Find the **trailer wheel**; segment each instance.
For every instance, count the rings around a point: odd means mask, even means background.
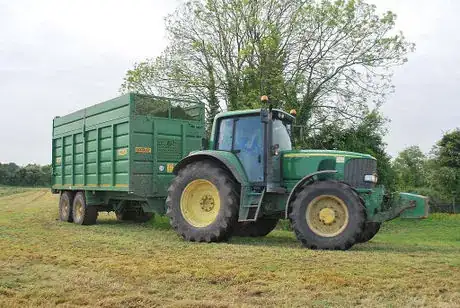
[[[364,207],[358,195],[346,184],[334,181],[320,181],[307,186],[298,194],[293,202],[290,217],[292,225],[298,240],[306,247],[312,249],[322,249],[347,250],[355,244],[364,227],[365,215]]]
[[[239,222],[235,225],[233,233],[234,236],[247,237],[262,237],[267,235],[274,230],[278,222],[278,218],[260,218],[254,222]]]
[[[62,221],[71,222],[73,221],[72,212],[72,204],[74,196],[72,191],[63,191],[60,196],[59,205],[59,219]]]
[[[377,222],[366,222],[364,226],[364,229],[357,239],[357,243],[364,243],[369,241],[377,234],[380,229],[381,225],[381,223]]]
[[[75,196],[73,203],[73,220],[76,224],[85,225],[90,225],[95,224],[97,219],[98,213],[97,208],[87,205],[85,196],[84,192],[78,192]]]
[[[180,171],[173,181],[168,190],[168,196],[166,201],[167,207],[167,215],[170,219],[171,226],[185,239],[190,241],[209,242],[217,242],[225,240],[230,237],[237,219],[239,199],[237,191],[237,187],[231,176],[226,173],[223,169],[208,161],[199,161],[188,165]]]

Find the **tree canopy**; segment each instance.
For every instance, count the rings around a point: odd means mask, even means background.
[[[393,165],[396,175],[397,189],[403,191],[414,192],[430,196],[434,202],[449,203],[455,200],[460,201],[460,166],[458,158],[460,157],[460,130],[456,129],[452,131],[445,133],[442,138],[438,141],[429,155],[425,155],[418,146],[412,146],[399,153],[398,157],[394,161]]]
[[[451,168],[460,169],[460,129],[457,128],[451,132],[445,133],[442,138],[437,144],[434,150],[437,157],[441,166]]]
[[[34,164],[30,164],[26,166],[22,167],[19,166],[14,163],[10,163],[4,164],[0,163],[0,185],[23,186],[49,186],[51,179],[51,165],[42,166]]]
[[[166,19],[166,29],[170,43],[161,56],[139,62],[127,72],[121,88],[123,92],[134,91],[148,94],[189,98],[205,102],[209,120],[221,109],[235,110],[258,106],[260,95],[268,95],[284,109],[297,108],[298,123],[313,131],[339,120],[349,123],[357,123],[367,115],[369,103],[379,106],[392,89],[391,80],[392,68],[404,64],[408,53],[415,47],[402,34],[394,29],[396,16],[391,12],[377,14],[376,7],[359,0],[316,1],[296,0],[193,0],[185,3]]]

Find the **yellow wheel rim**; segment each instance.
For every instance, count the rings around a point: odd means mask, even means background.
[[[219,212],[221,203],[219,193],[215,185],[209,181],[202,179],[198,179],[189,183],[185,188],[181,195],[180,206],[181,212],[185,220],[194,227],[206,227],[214,222]]]
[[[84,211],[83,206],[81,202],[77,200],[74,207],[75,215],[78,221],[79,220],[84,216]]]
[[[311,201],[307,207],[306,216],[306,220],[308,225],[313,232],[324,237],[332,237],[336,236],[342,232],[348,224],[349,218],[349,214],[348,209],[343,200],[335,196],[329,195],[323,195],[317,197]]]
[[[62,208],[61,212],[63,217],[68,218],[68,216],[70,212],[70,204],[68,200],[66,199],[65,198],[62,202]]]

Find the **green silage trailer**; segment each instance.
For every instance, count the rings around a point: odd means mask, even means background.
[[[60,207],[61,217],[69,221],[74,219],[71,214],[72,201],[78,192],[85,203],[95,210],[95,217],[78,223],[87,224],[94,223],[98,212],[102,210],[115,211],[119,219],[145,220],[149,218],[153,212],[164,212],[164,202],[168,187],[173,177],[173,167],[192,151],[201,149],[205,134],[204,105],[196,102],[149,96],[130,93],[53,120],[52,159],[52,192],[66,194],[63,199],[68,201],[67,207]]]

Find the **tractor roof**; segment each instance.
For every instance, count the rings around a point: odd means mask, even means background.
[[[247,109],[245,110],[227,111],[219,113],[216,115],[215,120],[226,117],[233,117],[238,116],[255,115],[260,114],[261,109]],[[282,110],[278,109],[273,109],[273,113],[283,114],[283,117],[291,121],[295,119],[293,116],[286,112]]]

